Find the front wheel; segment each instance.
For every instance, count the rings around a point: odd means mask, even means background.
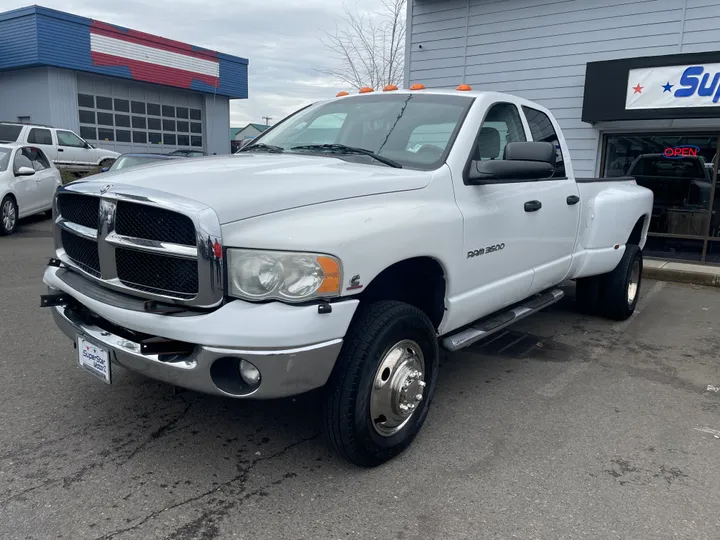
[[[617,267],[611,272],[602,276],[600,287],[601,293],[601,304],[602,314],[608,318],[620,321],[628,319],[634,313],[640,294],[643,264],[642,252],[637,245],[627,245],[623,256]]]
[[[0,204],[0,236],[4,236],[12,234],[15,232],[17,226],[18,214],[18,208],[14,199],[10,196],[6,196]]]
[[[420,310],[410,305],[392,301],[381,301],[360,309],[349,329],[340,355],[327,387],[323,407],[323,425],[327,440],[339,455],[360,467],[372,467],[380,465],[398,455],[410,445],[425,421],[434,390],[439,362],[439,349],[435,330],[427,316]]]

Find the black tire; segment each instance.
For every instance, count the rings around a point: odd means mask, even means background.
[[[53,214],[52,213],[52,209],[44,211],[44,214],[47,219],[51,219]]]
[[[361,305],[347,333],[343,347],[325,391],[323,406],[323,425],[326,438],[331,447],[342,457],[359,467],[372,467],[380,465],[398,455],[410,445],[421,428],[426,418],[434,391],[439,363],[439,350],[437,336],[433,325],[424,313],[415,307],[404,303],[391,301],[382,301],[365,306]],[[418,346],[424,358],[424,384],[423,397],[404,425],[395,433],[383,435],[377,431],[371,415],[371,395],[376,377],[380,372],[378,368],[388,352],[404,340],[410,340]],[[392,384],[393,376],[387,384]]]
[[[16,231],[18,222],[18,215],[19,213],[17,203],[10,195],[4,197],[0,205],[0,236],[5,236],[13,234]],[[11,212],[13,217],[6,220],[6,212]]]
[[[111,158],[110,158],[102,160],[99,164],[99,167],[104,168],[108,168],[112,166],[115,160]]]
[[[635,245],[627,245],[623,256],[620,262],[612,272],[601,276],[601,299],[602,315],[608,318],[620,321],[628,319],[633,313],[639,298],[642,279],[643,262],[642,253],[639,247]],[[635,283],[634,294],[631,294],[631,282]],[[636,277],[632,278],[634,268]]]
[[[601,276],[589,276],[591,277],[580,278],[576,280],[576,306],[581,313],[592,315],[597,315],[600,311]]]

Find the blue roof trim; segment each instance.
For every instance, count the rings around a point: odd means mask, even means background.
[[[141,81],[127,66],[95,65],[90,49],[90,30],[93,20],[88,18],[40,6],[31,6],[0,13],[0,71],[41,66],[51,66]],[[235,99],[243,99],[248,97],[248,59],[214,51],[206,48],[190,45],[192,51],[211,53],[219,62],[218,88],[199,80],[191,80],[189,90],[225,96]],[[128,33],[133,31],[117,25],[110,25],[120,33]],[[176,81],[168,78],[170,86]]]

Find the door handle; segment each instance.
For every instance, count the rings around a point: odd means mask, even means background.
[[[58,148],[58,152],[64,152],[64,149],[60,148]]]
[[[542,203],[540,201],[534,200],[533,201],[529,201],[524,203],[524,208],[526,212],[533,212],[537,211],[542,207]]]
[[[571,195],[567,197],[566,201],[568,205],[573,205],[577,204],[580,200],[580,198],[576,195]]]

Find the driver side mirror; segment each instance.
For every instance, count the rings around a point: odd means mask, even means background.
[[[551,143],[543,142],[514,142],[507,144],[504,150],[502,160],[492,160],[472,161],[468,175],[468,183],[472,185],[479,185],[499,183],[533,181],[552,177],[555,171],[556,155],[556,149]]]
[[[36,172],[33,168],[25,166],[21,166],[15,171],[16,176],[33,176]]]

